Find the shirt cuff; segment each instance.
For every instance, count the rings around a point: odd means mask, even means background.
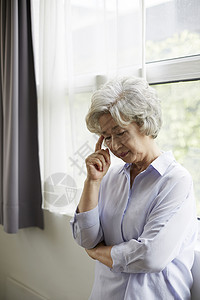
[[[70,221],[70,224],[72,228],[74,238],[77,239],[79,236],[80,238],[80,233],[82,230],[91,228],[99,224],[99,218],[98,205],[93,209],[91,210],[86,212],[78,213],[76,212],[74,216]]]
[[[101,241],[102,235],[102,231],[100,227],[99,218],[99,210],[97,205],[95,208],[89,211],[80,213],[75,213],[74,218],[70,221],[73,233],[74,238],[79,245],[83,247],[88,249],[93,248]]]
[[[111,252],[111,257],[113,261],[113,264],[111,270],[112,271],[117,273],[118,272],[123,272],[125,271],[126,263],[125,256],[123,255],[124,245],[125,244],[120,244],[112,247]]]
[[[75,222],[78,222],[80,230],[92,227],[93,226],[98,222],[99,218],[98,206],[95,207],[95,208],[89,211],[80,213],[75,213],[75,218],[74,216]]]

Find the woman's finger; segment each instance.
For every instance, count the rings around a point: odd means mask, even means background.
[[[107,148],[106,150],[101,149],[101,150],[96,151],[98,152],[94,152],[96,153],[103,156],[106,163],[110,163],[110,156],[109,151]]]
[[[89,165],[94,165],[96,169],[101,171],[105,169],[108,166],[106,165],[110,165],[110,156],[108,152],[108,151],[101,149],[89,156],[86,160],[86,164]]]
[[[101,150],[102,142],[103,144],[104,137],[105,136],[101,135],[98,140],[95,147],[95,152],[99,150]]]
[[[102,171],[103,169],[104,164],[103,164],[102,160],[98,157],[93,157],[87,160],[86,161],[86,165],[90,166],[94,166],[97,170]]]

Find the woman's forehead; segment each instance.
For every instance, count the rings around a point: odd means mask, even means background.
[[[106,114],[102,115],[99,119],[99,126],[100,124],[102,134],[105,134],[110,133],[116,131],[116,130],[121,128],[115,121],[110,114]]]

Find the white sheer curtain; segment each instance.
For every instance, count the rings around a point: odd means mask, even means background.
[[[32,0],[36,70],[38,87],[39,132],[40,162],[43,191],[43,207],[52,211],[72,215],[79,200],[86,173],[84,162],[85,158],[93,151],[97,137],[88,132],[85,125],[85,118],[90,102],[91,93],[105,80],[117,75],[134,75],[139,76],[142,64],[142,23],[140,1],[120,0],[92,0],[47,0]]]

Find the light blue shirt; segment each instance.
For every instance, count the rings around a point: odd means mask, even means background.
[[[85,248],[94,248],[100,241],[104,241],[106,245],[113,245],[111,253],[113,265],[111,269],[96,260],[95,278],[90,300],[186,300],[190,299],[190,290],[192,283],[191,269],[193,262],[197,231],[197,221],[192,179],[186,169],[176,162],[171,152],[165,152],[150,164],[148,168],[136,177],[130,189],[130,164],[110,168],[101,183],[98,206],[90,211],[82,213],[76,213],[71,222],[74,237],[78,244]]]

